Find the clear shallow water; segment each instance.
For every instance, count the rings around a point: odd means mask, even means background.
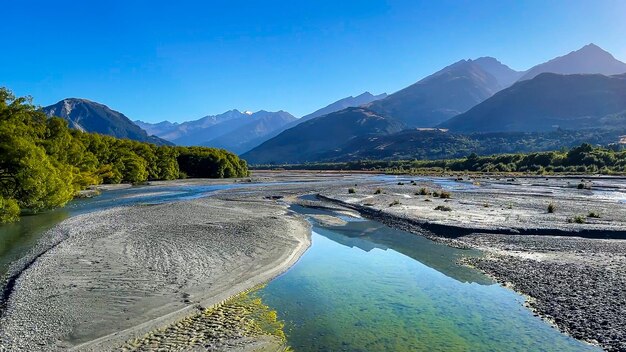
[[[313,244],[296,265],[257,293],[263,301],[278,312],[278,317],[286,322],[285,331],[290,345],[297,351],[595,351],[600,349],[585,344],[560,333],[523,307],[523,297],[494,283],[488,278],[475,270],[455,264],[459,257],[465,255],[480,255],[476,252],[454,249],[402,231],[394,230],[373,221],[355,221],[345,226],[323,227],[314,222]],[[306,213],[330,213],[296,207],[294,210]]]

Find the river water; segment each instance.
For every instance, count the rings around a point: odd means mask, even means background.
[[[563,335],[523,307],[524,297],[497,284],[477,271],[458,264],[462,256],[481,254],[476,251],[454,249],[406,232],[395,230],[373,221],[352,218],[325,211],[292,206],[293,210],[302,214],[338,216],[347,221],[346,226],[325,226],[310,218],[313,225],[312,246],[292,268],[255,293],[284,321],[288,344],[298,351],[594,351],[599,349]],[[0,226],[0,274],[4,274],[10,263],[26,253],[46,230],[68,217],[79,214],[123,205],[166,202],[197,198],[221,189],[250,186],[250,184],[206,186],[139,187],[105,192],[99,197],[71,202],[66,208],[23,218],[19,223]]]

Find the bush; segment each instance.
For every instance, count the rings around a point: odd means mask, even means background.
[[[592,211],[588,213],[587,217],[592,218],[600,218],[600,217],[599,213]]]
[[[568,222],[573,223],[584,224],[585,222],[585,217],[580,215],[577,215],[572,218],[568,219]]]
[[[433,191],[432,194],[433,197],[439,197],[440,193],[437,191]]]
[[[389,204],[389,207],[396,206],[394,205],[399,205],[402,203],[398,200],[394,200],[393,202]]]
[[[348,191],[349,194],[355,194],[356,192],[357,191],[353,188],[349,188]]]
[[[382,194],[382,189],[378,188],[377,188],[374,193],[375,195]]]
[[[554,203],[550,203],[547,208],[547,212],[550,213],[554,213],[556,210],[556,205]]]
[[[420,188],[419,192],[416,193],[416,195],[429,195],[430,193],[427,188],[421,187],[423,188]]]
[[[435,206],[434,210],[444,211],[448,211],[448,212],[452,210],[450,207],[442,205],[440,205],[436,207]]]

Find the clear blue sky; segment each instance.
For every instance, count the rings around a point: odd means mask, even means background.
[[[67,97],[81,97],[101,102],[124,113],[132,119],[183,121],[236,108],[243,110],[286,110],[299,117],[340,98],[368,90],[373,93],[394,92],[459,59],[491,55],[515,69],[524,69],[592,42],[611,52],[620,60],[626,61],[626,0],[582,0],[466,1],[460,0],[440,1],[317,0],[209,1],[20,1],[3,1],[1,22],[0,83],[20,95],[32,95],[37,105],[48,105]]]

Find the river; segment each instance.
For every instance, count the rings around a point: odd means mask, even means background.
[[[344,216],[325,211],[292,206],[292,210],[302,214],[339,216],[348,223],[343,226],[326,226],[309,217],[313,225],[312,246],[292,268],[255,293],[284,321],[288,344],[298,351],[551,351],[590,351],[599,349],[566,336],[537,317],[523,306],[524,298],[511,290],[498,285],[478,271],[458,264],[460,257],[468,255],[480,255],[478,251],[459,250],[433,242],[423,237],[389,228],[377,222]],[[25,254],[46,230],[68,217],[83,213],[125,205],[168,202],[206,196],[220,189],[250,186],[250,183],[206,186],[138,187],[106,192],[96,198],[71,202],[66,208],[23,218],[19,223],[0,226],[0,272],[5,273],[11,262]]]

